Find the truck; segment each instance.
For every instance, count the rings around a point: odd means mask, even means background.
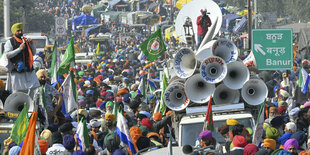
[[[199,106],[195,107],[186,107],[185,113],[181,113],[177,112],[178,117],[175,119],[174,124],[176,138],[176,142],[172,144],[173,153],[182,154],[188,154],[183,150],[188,150],[188,147],[191,147],[192,152],[203,151],[204,153],[209,152],[214,152],[215,154],[219,154],[218,150],[213,150],[209,148],[203,148],[195,147],[195,143],[200,133],[203,129],[203,127],[206,115],[205,114],[207,110],[207,106]],[[217,129],[223,125],[225,125],[227,119],[235,119],[247,129],[254,131],[255,125],[254,118],[250,111],[245,110],[244,103],[234,104],[212,105],[212,109],[214,130],[212,134],[218,144],[224,144],[221,146],[225,146],[225,140],[223,136],[219,133]],[[168,152],[168,148],[166,146],[165,148],[155,149],[148,149],[148,151],[142,152],[141,150],[141,154],[146,155],[152,155],[164,153]],[[222,149],[225,150],[225,148]]]
[[[213,137],[216,139],[217,143],[221,144],[225,144],[225,138],[216,130],[221,126],[226,124],[226,120],[230,118],[238,121],[239,123],[244,125],[244,127],[249,129],[254,130],[255,124],[254,118],[251,112],[244,110],[244,106],[243,102],[238,104],[224,105],[217,106],[219,105],[212,105],[213,116],[214,132],[212,132]],[[205,117],[205,113],[207,110],[207,106],[203,107],[190,107],[186,109],[186,115],[182,117],[179,123],[178,128],[179,126],[178,133],[178,146],[190,145],[193,146],[195,145],[195,142],[203,128]]]
[[[43,33],[28,33],[23,35],[27,38],[31,38],[33,42],[33,44],[35,44],[37,54],[39,52],[44,52],[44,50],[45,46],[49,45],[49,41],[47,36]]]

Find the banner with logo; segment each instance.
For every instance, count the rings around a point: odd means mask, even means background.
[[[166,48],[163,40],[162,35],[161,29],[159,29],[154,33],[145,41],[139,46],[149,61],[153,61],[163,54],[166,50]]]

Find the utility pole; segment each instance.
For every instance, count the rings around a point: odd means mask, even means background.
[[[254,24],[254,28],[257,29],[258,23],[257,9],[257,0],[254,0],[254,13],[255,17]]]
[[[9,38],[10,34],[10,11],[9,13],[10,9],[10,0],[5,0],[3,1],[4,11],[4,36],[5,38]]]
[[[251,0],[249,0],[247,1],[248,5],[248,24],[247,22],[248,26],[248,49],[250,52],[251,48],[251,30],[252,20],[251,15],[252,17],[251,4]]]

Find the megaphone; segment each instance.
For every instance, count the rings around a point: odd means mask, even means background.
[[[262,103],[264,101],[268,94],[268,90],[266,84],[260,79],[249,79],[243,86],[243,87],[241,91],[242,99],[243,97],[244,101],[251,105],[258,105]]]
[[[24,104],[26,104],[28,108],[28,112],[33,112],[35,111],[35,107],[33,102],[31,98],[26,94],[21,92],[17,92],[8,96],[6,100],[5,99],[4,110],[5,112],[18,113],[20,113],[24,107]]]
[[[215,90],[213,96],[213,97],[215,104],[228,104],[239,103],[240,95],[239,91],[237,90],[235,90],[228,88],[225,84],[221,83],[223,84],[218,85]]]
[[[196,74],[192,76],[185,82],[185,92],[187,97],[192,101],[196,103],[206,103],[209,99],[209,98],[213,93],[215,89],[215,85],[213,84],[208,83],[202,78],[200,74]]]
[[[211,83],[217,83],[223,80],[225,77],[227,73],[227,66],[225,62],[222,58],[215,56],[213,56],[208,58],[203,61],[200,67],[200,73],[202,77],[206,82]]]
[[[184,84],[180,83],[176,83],[172,84],[169,84],[164,93],[164,99],[167,106],[169,108],[175,111],[180,111],[184,109],[189,105],[190,101],[186,96],[184,89]]]
[[[182,79],[177,76],[175,76],[171,78],[168,82],[168,84],[179,83],[185,84],[185,79]]]
[[[238,57],[238,49],[232,41],[225,39],[224,40],[223,38],[218,40],[213,44],[212,48],[212,52],[214,56],[218,56],[222,58],[227,64],[233,61],[236,61]]]
[[[226,86],[232,89],[238,89],[242,88],[242,87],[247,80],[249,80],[249,71],[247,67],[241,62],[237,61],[233,62],[232,62],[227,65],[227,74],[224,80],[223,81]]]
[[[174,59],[174,70],[177,76],[181,78],[187,78],[191,76],[195,71],[197,65],[197,61],[196,61],[194,52],[189,48],[182,48],[176,55]]]
[[[208,42],[199,49],[197,51],[195,54],[196,56],[196,61],[197,59],[200,63],[201,62],[206,59],[212,56],[213,56],[212,51],[212,46],[216,40],[212,40]]]

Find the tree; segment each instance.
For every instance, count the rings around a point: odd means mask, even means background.
[[[35,7],[34,0],[13,0],[15,1],[10,1],[10,25],[12,25],[15,23],[19,22],[23,22],[23,16],[25,12],[25,19],[26,23],[24,27],[26,33],[29,32],[42,32],[46,33],[50,31],[51,27],[55,24],[55,20],[53,16],[46,13],[44,13],[40,10],[36,10]],[[4,19],[2,18],[0,20],[0,34],[4,34]],[[3,1],[1,1],[0,4],[0,17],[4,17],[3,9]]]

